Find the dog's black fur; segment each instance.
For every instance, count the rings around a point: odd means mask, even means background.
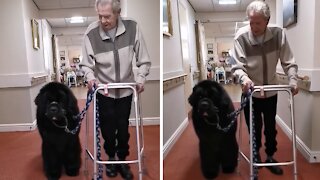
[[[75,134],[67,133],[63,127],[68,123],[68,129],[73,130],[77,125],[80,120],[73,117],[78,114],[79,110],[77,104],[77,100],[70,89],[63,84],[55,82],[51,82],[42,87],[39,93],[35,99],[35,103],[37,106],[37,111],[36,113],[38,129],[42,140],[42,155],[45,173],[48,179],[52,180],[60,178],[63,167],[67,175],[72,176],[78,176],[81,164],[81,148],[79,136],[79,131]]]
[[[193,91],[189,98],[189,102],[192,107],[192,118],[195,131],[199,139],[199,146],[202,172],[205,178],[212,179],[218,176],[220,166],[224,173],[233,173],[237,165],[238,151],[238,145],[236,139],[236,132],[237,126],[236,122],[228,132],[224,132],[216,128],[218,124],[222,127],[229,125],[232,119],[226,117],[228,114],[234,111],[233,103],[227,93],[221,85],[214,81],[209,80],[205,80],[198,83],[193,89]]]

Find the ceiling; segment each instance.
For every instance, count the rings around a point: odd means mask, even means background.
[[[98,19],[95,13],[94,6],[95,0],[32,0],[38,8],[40,12],[49,12],[50,16],[45,15],[41,18],[46,18],[48,22],[51,26],[54,33],[58,35],[59,41],[59,45],[67,45],[78,44],[82,42],[81,38],[87,26]],[[246,7],[253,0],[236,0],[239,2],[235,5],[219,5],[217,0],[188,0],[191,6],[192,6],[196,13],[213,13],[234,12],[245,11]],[[233,34],[235,30],[236,22],[232,21],[213,22],[206,21],[204,24],[206,34],[206,38],[210,38],[227,36]],[[70,18],[71,15],[65,15],[60,11],[69,12],[75,12],[78,14],[83,16],[85,21],[82,23],[74,24],[70,24],[66,18]],[[66,32],[64,30],[65,28],[70,29],[77,29],[75,30],[70,30]],[[86,11],[90,11],[90,17]]]
[[[94,7],[95,0],[33,0],[33,2],[37,5],[39,9],[44,10],[61,9],[61,8],[65,9],[78,8],[90,7]]]
[[[81,44],[82,40],[83,33],[85,32],[87,26],[98,19],[97,16],[84,16],[84,14],[87,14],[88,9],[94,12],[95,0],[32,0],[38,8],[40,12],[49,12],[50,17],[42,17],[47,19],[48,22],[51,26],[54,33],[57,34],[58,38],[59,45],[65,46],[68,45],[77,45]],[[69,21],[70,15],[65,15],[65,17],[60,17],[64,15],[58,14],[64,11],[65,12],[77,12],[76,14],[84,17],[84,23],[78,23],[70,24]],[[72,31],[63,29],[65,28],[73,28]],[[56,14],[56,18],[55,15],[53,15]],[[93,14],[95,13],[90,13]]]
[[[188,0],[196,12],[222,12],[241,11],[245,11],[248,4],[254,0],[237,0],[237,4],[233,5],[220,5],[218,1],[219,0]]]
[[[217,0],[188,0],[191,6],[192,6],[196,13],[224,13],[241,12],[245,12],[246,8],[253,0],[237,0],[237,4],[233,5],[220,5]],[[236,21],[232,20],[228,20],[220,22],[216,22],[207,20],[206,21],[202,21],[204,25],[206,36],[206,38],[225,37],[229,36],[233,36],[237,23]]]
[[[36,5],[40,11],[51,10],[51,11],[55,10],[59,10],[63,9],[68,10],[73,10],[78,9],[80,12],[82,8],[92,8],[93,12],[94,10],[94,6],[95,0],[33,0],[33,1]],[[72,18],[70,17],[67,17],[63,18],[47,18],[47,19],[49,23],[53,28],[58,27],[87,27],[89,24],[98,19],[95,17],[84,17],[84,23],[80,23],[72,24],[68,23],[68,19],[64,19],[67,18]],[[78,13],[81,14],[81,12]]]

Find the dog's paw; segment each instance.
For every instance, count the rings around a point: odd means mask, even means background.
[[[52,177],[48,177],[48,180],[59,180],[59,178]]]
[[[78,176],[79,174],[79,169],[71,168],[73,169],[69,168],[71,169],[66,169],[66,174],[69,176]]]
[[[207,180],[211,180],[215,179],[218,175],[218,173],[211,173],[213,172],[209,173],[208,172],[204,174],[204,176],[206,179]]]
[[[59,179],[61,176],[61,172],[57,172],[49,171],[51,172],[46,172],[46,177],[47,175],[48,180],[59,180]]]
[[[233,173],[234,172],[236,167],[223,167],[222,169],[223,173],[228,173],[226,174]]]

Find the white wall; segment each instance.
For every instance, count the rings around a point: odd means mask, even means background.
[[[120,2],[123,3],[122,6],[123,15],[133,19],[137,22],[143,34],[144,40],[145,40],[152,65],[151,67],[149,76],[147,76],[147,81],[145,86],[145,90],[141,96],[142,111],[142,115],[146,121],[150,120],[152,124],[160,124],[160,56],[160,1],[156,0],[137,0],[133,1],[129,0],[124,0]],[[135,72],[137,67],[134,67]]]
[[[44,19],[42,19],[41,22],[42,31],[43,37],[42,35],[43,47],[43,55],[45,63],[45,70],[47,75],[48,73],[48,77],[49,79],[54,72],[53,61],[53,56],[52,47],[53,49],[52,42],[52,32],[51,27],[48,22]]]
[[[163,36],[163,77],[164,79],[183,74],[183,63],[181,47],[180,40],[179,24],[178,17],[178,11],[177,0],[173,0],[172,2],[171,0],[171,12],[172,18],[173,32],[171,37]]]
[[[196,71],[199,71],[199,68],[197,64],[197,59],[196,42],[195,25],[195,13],[192,7],[190,6],[188,1],[186,0],[181,1],[184,3],[188,13],[188,28],[189,35],[188,33],[189,47],[189,58],[191,65],[191,74]]]
[[[319,52],[320,46],[320,14],[320,10],[319,12],[320,5],[320,1],[315,1],[315,13],[314,26],[315,24],[314,30],[315,28],[314,37],[314,46],[315,50],[314,61],[314,66],[312,66],[316,69],[320,69],[320,50]]]
[[[157,1],[143,0],[138,0],[132,1],[128,0],[127,3],[127,16],[137,21],[139,26],[141,29],[148,48],[148,51],[152,62],[152,66],[155,67],[159,67],[160,65],[160,35],[159,37],[160,31],[160,1],[156,0]]]
[[[26,44],[24,43],[26,38],[23,30],[25,29],[24,24],[23,14],[21,13],[23,10],[22,4],[22,0],[2,0],[0,8],[0,21],[1,27],[0,40],[1,38],[0,45],[0,54],[1,64],[0,68],[1,80],[3,75],[10,74],[26,74],[28,71],[28,67],[26,53]],[[17,12],[13,16],[11,12]],[[1,82],[5,81],[0,81]]]
[[[182,133],[186,124],[188,123],[187,118],[187,114],[185,104],[185,98],[187,98],[185,92],[185,84],[181,84],[174,87],[163,92],[163,142],[165,154],[166,155],[175,141],[178,137],[180,133]],[[182,53],[181,46],[181,39],[179,27],[178,8],[178,4],[179,0],[171,0],[171,7],[172,23],[173,33],[170,37],[163,35],[163,76],[164,80],[170,78],[180,75],[184,74]],[[192,72],[198,70],[196,62],[197,57],[196,52],[196,48],[195,29],[194,25],[195,21],[195,14],[192,8],[189,3],[185,0],[181,0],[181,3],[186,7],[188,16],[187,20],[188,22],[189,57],[192,68]]]
[[[298,75],[302,76],[309,75],[311,82],[311,86],[310,90],[300,90],[299,94],[294,97],[294,101],[295,105],[294,108],[296,127],[296,131],[298,139],[298,148],[308,161],[313,162],[320,162],[320,146],[319,139],[320,135],[319,126],[320,123],[319,118],[320,114],[317,108],[319,107],[320,97],[319,90],[320,92],[319,79],[320,75],[319,70],[319,39],[320,29],[319,13],[320,3],[316,0],[312,0],[308,1],[298,1],[298,22],[290,27],[286,28],[286,34],[294,56],[299,67]],[[290,128],[286,128],[286,126],[290,127],[288,112],[287,96],[281,93],[278,99],[278,114],[283,123],[281,127],[285,129],[285,132],[291,132]],[[282,26],[282,0],[277,0],[277,24]]]
[[[46,75],[45,65],[46,63],[43,53],[42,28],[37,9],[32,1],[18,0],[5,0],[1,2],[0,11],[0,23],[3,24],[0,35],[1,43],[0,54],[0,92],[1,96],[0,107],[1,112],[0,127],[0,131],[30,130],[30,129],[35,128],[35,110],[34,99],[39,90],[42,85],[31,85],[31,78],[41,75]],[[33,49],[32,39],[31,20],[32,18],[37,19],[39,23],[40,48],[37,50]]]
[[[47,73],[45,70],[45,63],[43,51],[43,44],[42,31],[43,29],[41,21],[38,17],[39,17],[39,13],[37,8],[33,2],[29,0],[28,1],[22,0],[23,8],[23,17],[24,27],[26,42],[27,57],[28,65],[28,69],[29,73]],[[33,49],[32,40],[32,31],[30,27],[31,27],[31,21],[32,17],[36,19],[39,25],[39,27],[40,49],[37,50]]]

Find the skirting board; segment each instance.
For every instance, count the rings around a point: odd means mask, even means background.
[[[144,126],[151,125],[160,125],[160,117],[146,117],[144,118],[143,119],[143,124]],[[135,120],[134,118],[130,118],[129,121],[130,126],[135,126],[136,122],[135,124]]]
[[[186,128],[188,124],[188,118],[186,118],[180,125],[172,135],[167,141],[164,145],[163,148],[163,158],[164,160],[166,156],[169,152],[173,146],[179,138]]]
[[[311,151],[297,135],[296,136],[296,144],[297,148],[308,161],[310,163],[319,163],[320,161],[320,152],[318,151]],[[278,124],[287,136],[288,136],[291,141],[292,139],[292,131],[290,127],[277,115],[276,118]]]
[[[8,132],[25,131],[31,131],[35,130],[37,126],[36,121],[36,120],[32,123],[16,124],[0,124],[0,132]]]

